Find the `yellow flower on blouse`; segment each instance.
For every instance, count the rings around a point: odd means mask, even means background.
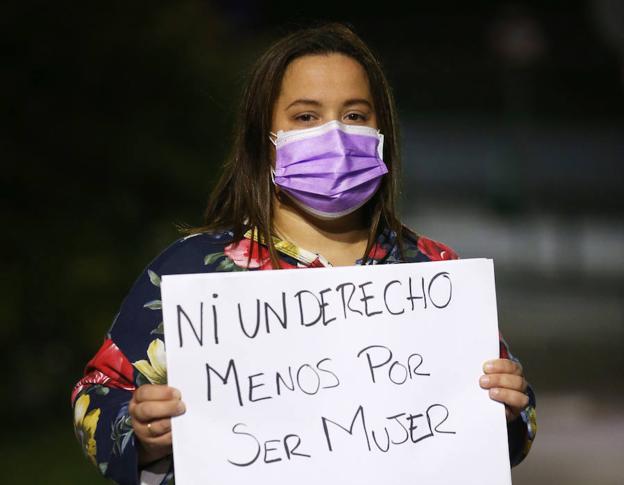
[[[534,407],[530,407],[527,411],[527,418],[528,439],[526,440],[523,452],[525,456],[528,454],[536,435],[537,429],[536,411]]]
[[[167,384],[167,375],[165,355],[165,346],[163,341],[159,339],[155,339],[150,344],[147,350],[149,361],[145,360],[140,360],[133,363],[134,367],[149,380],[150,383],[155,384]]]
[[[76,400],[74,407],[74,426],[76,434],[87,457],[96,465],[96,442],[94,438],[101,410],[99,408],[93,409],[87,413],[90,402],[90,395],[84,394]]]

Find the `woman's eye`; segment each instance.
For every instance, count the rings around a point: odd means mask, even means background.
[[[304,122],[309,122],[313,120],[313,115],[308,113],[306,113],[296,116],[296,120]]]
[[[366,117],[363,115],[359,113],[348,113],[345,118],[349,121],[366,121]]]

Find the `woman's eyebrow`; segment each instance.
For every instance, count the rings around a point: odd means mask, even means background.
[[[303,99],[298,99],[289,104],[286,108],[287,109],[291,108],[293,106],[300,104],[309,105],[317,107],[321,107],[322,105],[321,101],[310,99],[305,99],[301,98]]]
[[[348,100],[344,102],[343,107],[347,108],[356,104],[364,104],[369,107],[368,108],[372,110],[373,106],[369,100],[362,98],[357,98],[353,99],[348,99]]]
[[[294,106],[301,104],[304,105],[317,107],[321,107],[323,106],[321,102],[317,100],[311,99],[300,98],[295,100],[288,105],[285,109],[287,110]],[[347,100],[343,103],[344,108],[349,107],[355,105],[362,104],[366,105],[369,109],[373,109],[371,102],[364,98],[355,98]]]

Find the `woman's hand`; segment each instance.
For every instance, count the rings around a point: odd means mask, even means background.
[[[518,417],[520,413],[529,403],[529,398],[526,392],[528,384],[523,375],[523,370],[520,364],[508,359],[495,359],[485,363],[483,368],[486,375],[482,375],[479,382],[482,388],[489,389],[489,395],[491,399],[505,404],[507,422],[512,421]]]
[[[180,390],[164,385],[145,384],[136,389],[129,404],[129,412],[137,441],[139,465],[144,465],[162,458],[172,453],[171,417],[185,413],[185,406],[181,399]]]

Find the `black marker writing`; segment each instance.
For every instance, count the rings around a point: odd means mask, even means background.
[[[408,379],[412,379],[416,376],[430,376],[430,373],[418,372],[423,362],[423,357],[417,353],[412,353],[407,359],[405,364],[393,359],[393,353],[388,347],[381,345],[370,345],[361,350],[357,354],[358,359],[364,354],[368,367],[372,383],[377,383],[377,371],[387,367],[387,378],[393,383],[397,385],[403,385]]]
[[[252,456],[245,461],[236,461],[229,459],[227,460],[230,464],[241,467],[246,467],[256,463],[262,454],[264,459],[260,462],[267,464],[281,462],[284,456],[288,461],[295,457],[310,458],[311,455],[298,450],[302,442],[302,438],[296,434],[286,434],[282,439],[271,439],[261,442],[253,433],[242,431],[240,428],[248,426],[243,423],[238,423],[231,428],[233,434],[244,438],[248,442],[253,441],[254,451]],[[283,447],[283,455],[280,453]],[[279,444],[283,446],[274,446]]]
[[[200,302],[200,306],[199,317],[200,321],[199,326],[199,334],[196,328],[192,321],[188,315],[184,310],[181,305],[177,304],[177,321],[179,341],[179,347],[183,348],[182,315],[192,330],[193,334],[201,347],[203,344],[203,302]]]
[[[386,434],[384,440],[378,439],[378,432],[368,424],[366,412],[362,405],[358,406],[348,427],[335,420],[322,416],[321,420],[327,448],[331,452],[335,452],[338,443],[343,449],[353,444],[355,439],[356,446],[360,447],[363,442],[369,452],[377,450],[383,453],[389,452],[393,446],[398,446],[407,443],[417,444],[422,441],[440,434],[455,435],[455,431],[438,429],[449,417],[449,409],[442,404],[436,403],[429,406],[423,414],[399,413],[384,419],[390,422],[382,428],[382,434]],[[434,419],[434,415],[439,414],[433,410],[441,410],[443,415]],[[370,436],[376,448],[371,446]],[[403,420],[408,425],[403,424]]]

